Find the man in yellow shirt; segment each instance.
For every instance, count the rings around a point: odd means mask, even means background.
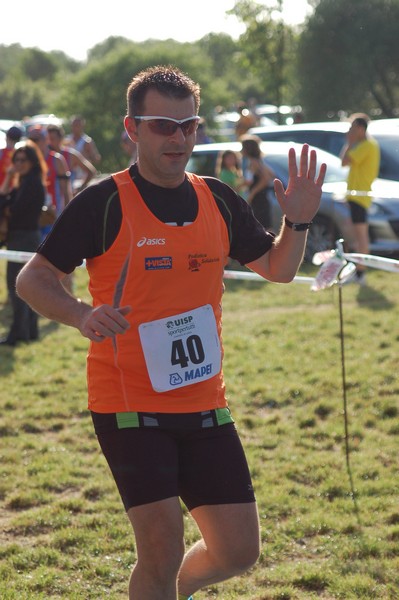
[[[369,253],[368,210],[372,201],[370,193],[373,181],[378,176],[380,161],[380,150],[376,141],[367,134],[367,128],[369,120],[368,115],[358,114],[352,116],[351,125],[347,135],[347,142],[342,152],[342,165],[350,167],[347,184],[348,188],[347,198],[350,208],[356,246],[356,251],[365,254]],[[363,266],[357,265],[356,279],[360,285],[365,283],[365,275]]]

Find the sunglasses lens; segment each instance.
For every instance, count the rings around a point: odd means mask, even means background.
[[[193,119],[184,122],[180,124],[174,122],[166,119],[153,119],[147,121],[149,127],[152,132],[161,135],[166,136],[170,136],[174,135],[178,127],[180,127],[185,137],[192,134],[197,130],[198,119]]]
[[[198,126],[198,121],[197,119],[193,119],[181,124],[182,131],[185,136],[193,134],[196,130]]]
[[[161,135],[166,136],[170,136],[174,134],[177,130],[178,124],[168,120],[164,119],[154,119],[147,122],[149,127],[152,132]]]

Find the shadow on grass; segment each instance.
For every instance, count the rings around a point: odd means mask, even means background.
[[[39,338],[42,339],[51,334],[58,329],[60,325],[58,322],[47,320],[45,320],[44,323],[40,323],[39,330]]]
[[[16,347],[8,346],[0,346],[0,377],[14,371],[14,364],[16,359],[15,354]],[[55,322],[46,320],[43,325],[41,322],[39,326],[39,343],[46,337],[58,329],[59,324]],[[0,325],[5,328],[5,330],[0,337],[7,335],[8,327],[10,319],[10,309],[8,305],[3,305],[0,310]],[[30,342],[30,343],[37,344],[38,342]],[[20,342],[21,345],[27,342]]]
[[[357,300],[359,304],[367,304],[371,310],[378,311],[383,311],[392,309],[396,307],[396,303],[391,301],[380,291],[372,287],[366,286],[362,287],[359,287],[359,290],[357,294]]]
[[[11,317],[11,304],[7,301],[3,303],[0,303],[0,325],[2,326],[6,326]]]

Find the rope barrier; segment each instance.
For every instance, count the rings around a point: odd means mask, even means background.
[[[259,281],[266,283],[269,282],[259,275],[253,272],[242,271],[228,270],[224,270],[224,279],[243,280]],[[295,276],[292,282],[298,283],[313,284],[315,280],[313,277]]]
[[[28,262],[34,253],[22,251],[18,251],[2,250],[0,248],[0,259],[12,261],[12,262],[23,263]]]
[[[0,259],[20,263],[27,263],[34,254],[35,253],[20,251],[0,250]],[[224,279],[245,280],[257,281],[266,283],[267,281],[258,274],[251,272],[242,271],[226,270],[224,273]],[[296,276],[293,281],[297,283],[313,284],[315,278],[309,277]]]

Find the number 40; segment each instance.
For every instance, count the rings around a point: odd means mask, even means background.
[[[198,335],[190,335],[185,340],[179,339],[173,341],[171,352],[171,365],[180,365],[181,368],[187,368],[189,361],[194,364],[199,364],[203,362],[205,358],[205,354],[201,340]],[[186,350],[185,348],[184,341],[186,345]]]

